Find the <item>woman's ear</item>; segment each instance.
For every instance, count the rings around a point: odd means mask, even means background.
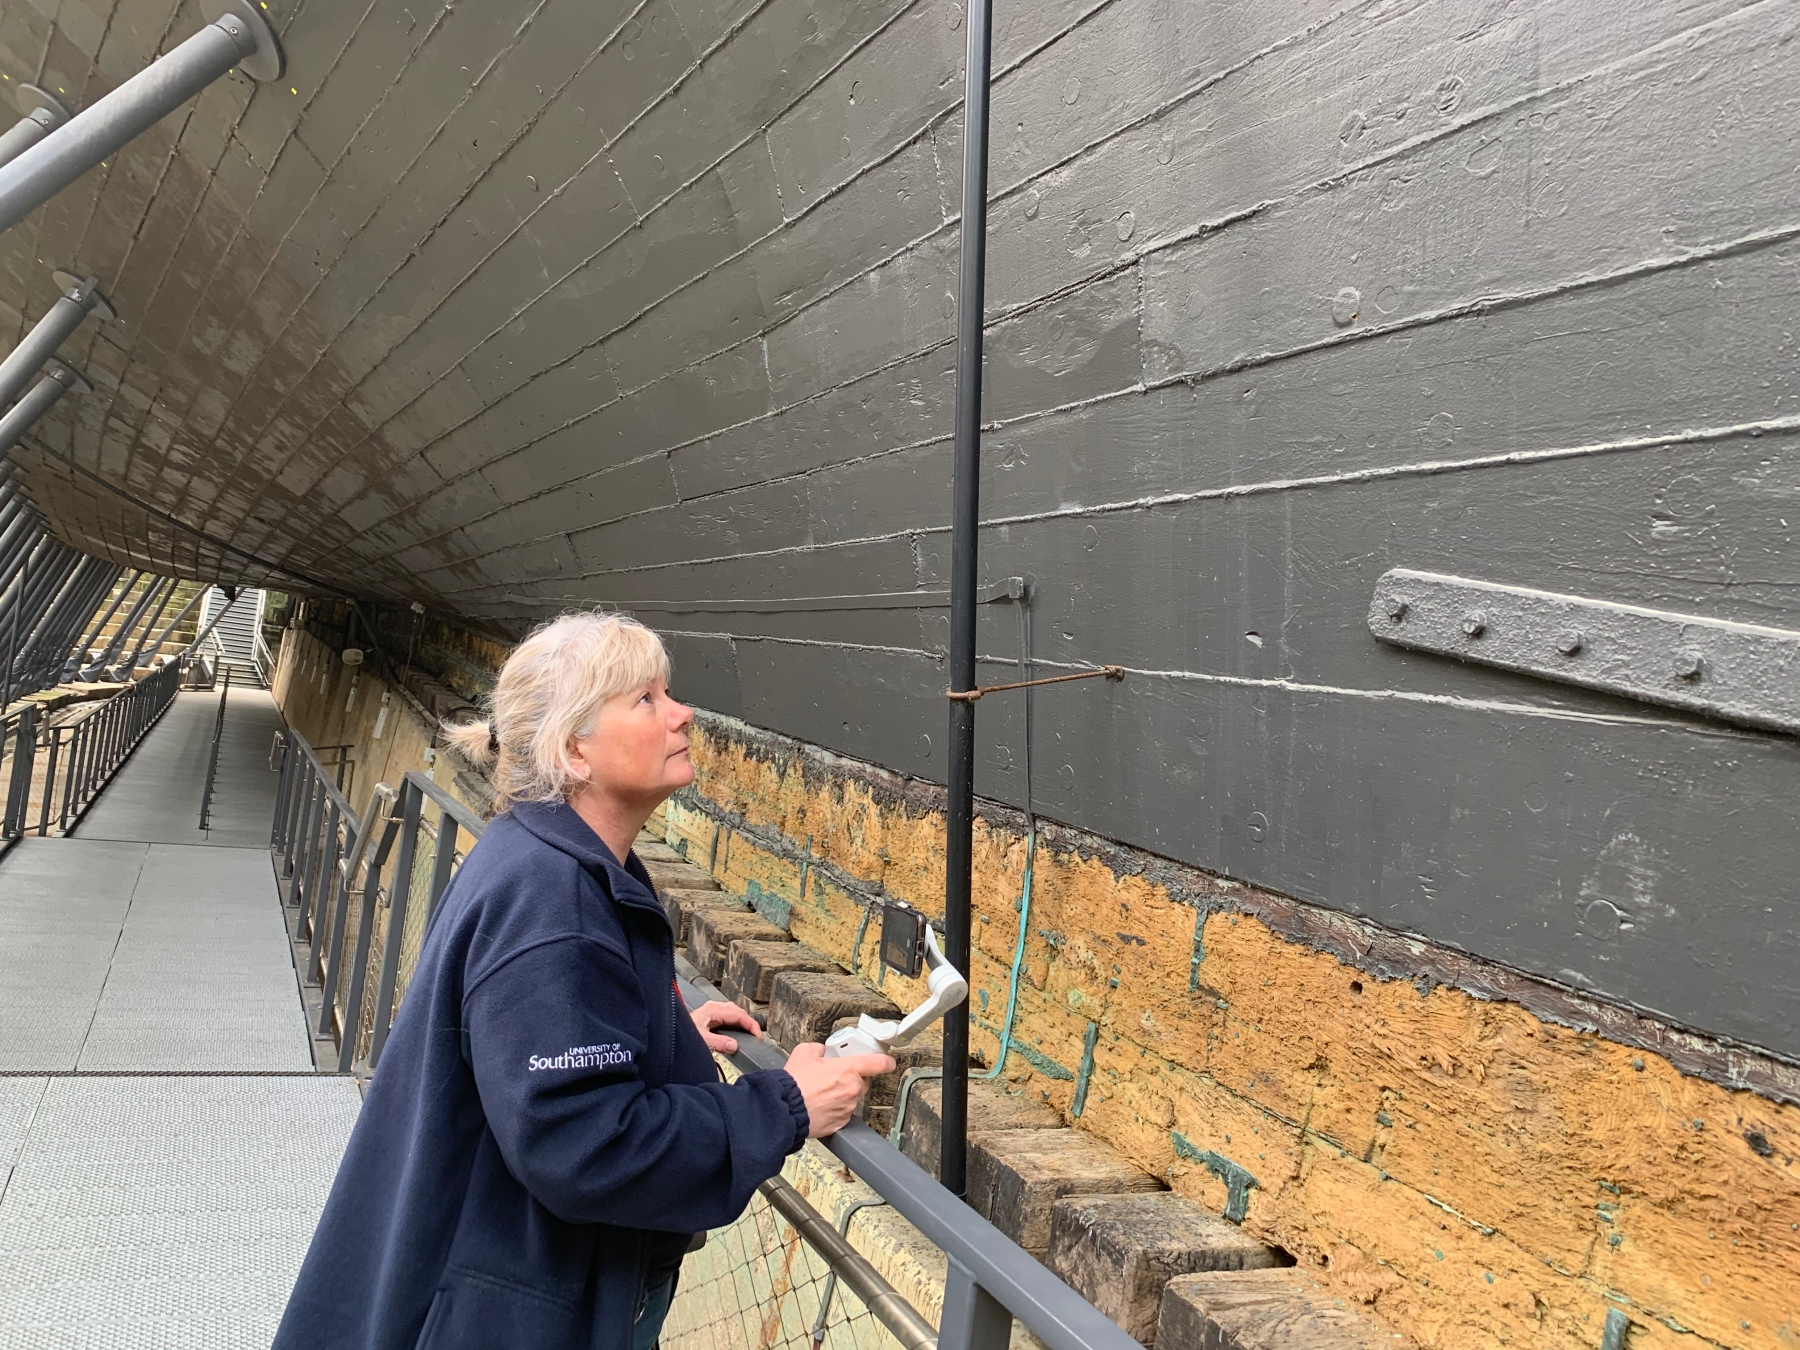
[[[565,744],[564,755],[566,772],[584,785],[591,783],[593,776],[593,765],[588,761],[578,740],[572,736]]]

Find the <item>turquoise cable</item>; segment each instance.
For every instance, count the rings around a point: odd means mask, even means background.
[[[989,1080],[999,1077],[1004,1070],[1011,1043],[1011,1032],[1014,1022],[1022,964],[1027,940],[1036,839],[1035,820],[1029,826],[1024,876],[1021,895],[1018,905],[1019,927],[1010,976],[1008,1005],[1000,1037],[1000,1049],[993,1069],[968,1076],[973,1080]]]
[[[1025,691],[1024,724],[1024,803],[1028,832],[1024,873],[1020,898],[1016,907],[1019,916],[1017,938],[1010,972],[1008,1004],[1000,1036],[1000,1045],[995,1064],[990,1070],[968,1076],[973,1080],[997,1079],[1004,1070],[1011,1043],[1022,965],[1028,936],[1036,844],[1036,825],[1032,796],[1032,689]],[[1029,592],[1018,601],[1020,640],[1019,664],[1021,679],[1028,680],[1032,677]]]

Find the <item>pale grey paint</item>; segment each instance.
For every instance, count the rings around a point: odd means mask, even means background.
[[[1001,7],[996,32],[984,573],[1034,579],[1037,656],[1047,671],[1116,661],[1132,673],[1040,695],[1035,800],[1049,816],[1800,1057],[1792,887],[1795,743],[1642,704],[1381,646],[1363,621],[1376,578],[1399,565],[1769,627],[1800,628],[1795,346],[1795,0],[1667,0],[1608,11],[1582,1],[1059,0]],[[279,89],[226,80],[0,241],[0,320],[18,333],[55,298],[49,264],[98,274],[125,322],[84,327],[65,348],[99,392],[61,405],[24,459],[26,488],[65,539],[128,565],[289,586],[279,566],[515,631],[565,604],[898,593],[945,585],[961,13],[954,0],[670,0],[457,5],[285,0],[274,7],[291,68]],[[682,691],[716,710],[928,778],[942,773],[942,611],[644,612],[668,629]],[[48,22],[30,5],[0,12],[0,69],[87,103],[198,26],[170,0],[116,0]],[[1018,699],[982,702],[982,791],[1020,800]],[[983,613],[989,676],[1016,655],[1015,615]]]

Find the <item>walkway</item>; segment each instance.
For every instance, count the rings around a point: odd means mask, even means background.
[[[245,689],[230,695],[211,831],[198,831],[200,797],[218,695],[182,694],[69,839],[24,839],[0,863],[0,1348],[264,1346],[272,1336],[359,1104],[350,1080],[315,1074],[267,843],[275,783],[266,758],[278,717],[266,692]]]

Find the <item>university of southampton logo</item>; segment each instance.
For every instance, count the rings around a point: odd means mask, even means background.
[[[633,1061],[633,1052],[617,1043],[570,1048],[557,1056],[542,1057],[533,1055],[529,1058],[527,1067],[530,1072],[544,1070],[598,1068],[614,1066],[629,1066]]]

